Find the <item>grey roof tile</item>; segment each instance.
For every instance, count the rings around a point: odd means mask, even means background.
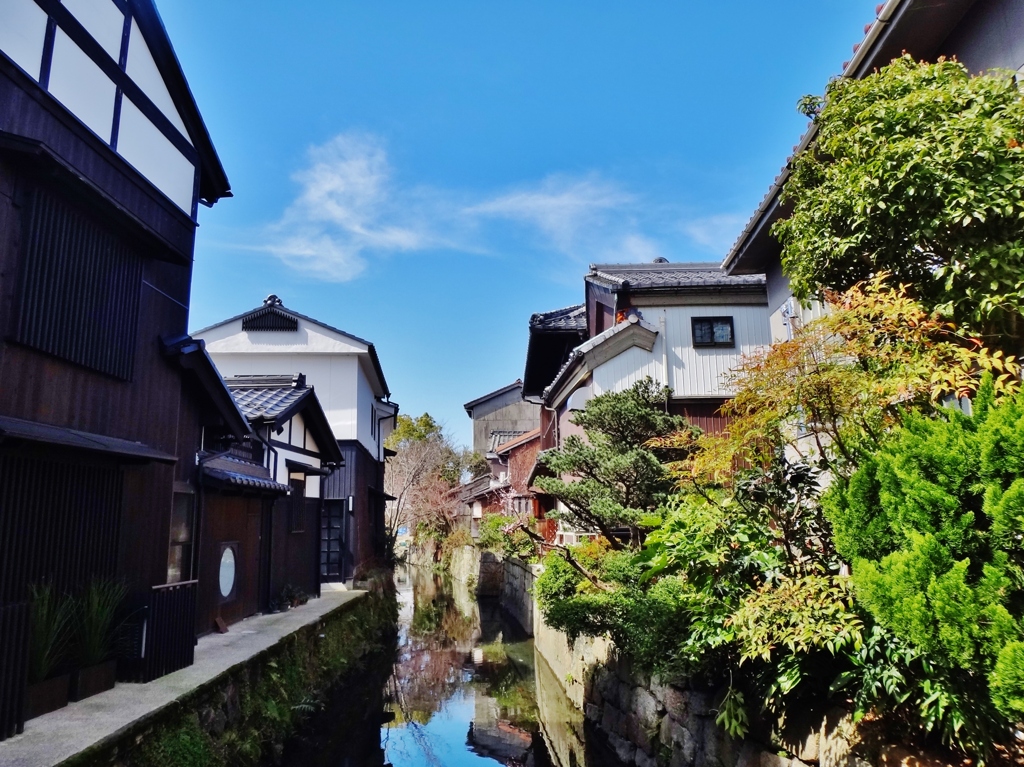
[[[299,383],[295,378],[288,376],[238,376],[224,380],[243,413],[250,420],[258,419],[275,420],[294,406],[313,390],[303,382]]]
[[[620,287],[627,282],[632,289],[689,288],[754,287],[766,285],[764,275],[729,275],[716,263],[656,263],[652,264],[593,264],[585,280],[611,287]]]
[[[529,326],[531,330],[576,331],[585,331],[587,327],[585,305],[579,304],[555,310],[533,314],[530,319]]]

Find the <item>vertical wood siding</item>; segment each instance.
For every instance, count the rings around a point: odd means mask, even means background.
[[[93,576],[112,577],[116,571],[122,490],[121,472],[115,467],[76,464],[0,454],[0,605],[27,599],[29,584],[50,583],[61,592],[79,588]]]
[[[55,195],[37,187],[32,194],[25,222],[24,241],[15,340],[62,358],[125,380],[132,378],[132,372],[143,262],[123,241]]]
[[[22,732],[24,724],[24,705],[29,659],[30,623],[30,604],[26,601],[0,605],[0,741]]]

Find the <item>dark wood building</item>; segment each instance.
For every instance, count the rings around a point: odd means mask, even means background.
[[[20,730],[24,718],[30,584],[49,584],[59,591],[75,590],[96,577],[123,579],[143,625],[119,673],[144,680],[190,663],[194,637],[197,453],[209,436],[243,438],[249,429],[231,404],[204,350],[186,338],[197,207],[230,195],[228,182],[152,0],[130,0],[69,6],[47,0],[6,3],[0,26],[0,739]]]

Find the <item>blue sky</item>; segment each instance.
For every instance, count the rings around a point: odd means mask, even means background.
[[[762,197],[806,125],[794,106],[801,95],[822,92],[874,16],[874,0],[827,0],[684,2],[504,2],[411,2],[159,0],[159,8],[236,194],[201,213],[194,272],[191,328],[199,328],[251,308],[273,291],[288,306],[375,342],[394,398],[412,416],[428,410],[466,444],[472,431],[461,405],[522,375],[529,315],[581,301],[583,277],[592,262],[720,260]]]

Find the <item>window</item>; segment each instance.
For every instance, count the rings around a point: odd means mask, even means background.
[[[131,380],[143,267],[143,259],[110,229],[54,194],[38,188],[32,192],[24,215],[23,248],[19,289],[13,334],[16,341],[44,352],[124,380]]]
[[[218,573],[218,586],[222,603],[231,601],[236,597],[237,583],[238,542],[221,543]]]
[[[734,347],[733,317],[708,317],[706,318],[692,318],[693,346],[701,346]]]
[[[305,480],[293,477],[288,481],[292,491],[289,497],[289,510],[288,519],[289,531],[293,533],[300,533],[305,531]]]
[[[194,513],[194,496],[190,493],[174,493],[171,518],[167,579],[167,583],[175,583],[192,580],[192,564]]]
[[[376,434],[376,425],[375,414],[373,406],[371,404],[370,413],[370,430],[371,438],[375,438]]]

